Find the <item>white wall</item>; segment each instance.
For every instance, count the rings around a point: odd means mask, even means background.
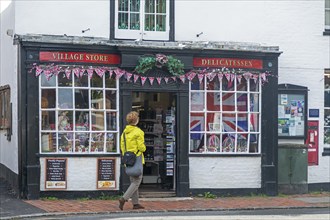
[[[191,157],[189,160],[189,174],[190,188],[204,188],[223,189],[246,188],[261,188],[261,158],[259,157],[200,157]]]
[[[11,91],[11,100],[13,108],[12,116],[13,134],[10,142],[7,141],[6,132],[2,130],[0,132],[0,163],[7,167],[15,173],[18,174],[18,154],[17,131],[17,65],[17,47],[13,45],[13,37],[7,35],[7,30],[10,29],[15,30],[15,16],[14,3],[11,1],[0,1],[0,11],[1,15],[0,26],[1,30],[0,39],[0,86],[3,86],[9,84]]]

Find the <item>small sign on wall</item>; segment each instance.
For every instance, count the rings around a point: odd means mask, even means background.
[[[309,109],[309,115],[307,116],[312,117],[318,118],[319,116],[319,109]]]
[[[115,169],[116,159],[114,158],[98,158],[97,163],[97,189],[105,189],[103,190],[111,189],[115,189],[116,187]]]
[[[47,158],[46,161],[46,173],[45,178],[46,176],[45,183],[45,188],[48,189],[66,189],[67,187],[67,177],[66,179],[67,173],[67,159],[65,158]]]

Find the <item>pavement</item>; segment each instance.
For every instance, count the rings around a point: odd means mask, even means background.
[[[281,195],[273,197],[261,195],[256,195],[237,197],[219,197],[214,199],[202,197],[194,197],[148,198],[141,198],[141,204],[146,208],[142,210],[133,210],[130,202],[126,203],[123,211],[119,210],[118,205],[118,200],[108,199],[109,200],[93,199],[70,199],[42,198],[38,200],[27,200],[19,199],[4,180],[0,177],[0,219],[16,219],[31,218],[45,216],[58,216],[62,215],[95,214],[126,213],[169,212],[204,211],[223,211],[251,210],[274,209],[287,209],[310,208],[323,208],[329,210],[329,220],[330,218],[330,192],[317,192],[305,194],[293,195]]]

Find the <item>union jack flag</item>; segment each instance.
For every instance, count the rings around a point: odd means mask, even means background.
[[[190,118],[190,131],[196,132],[200,132],[201,133],[192,133],[191,135],[191,139],[193,139],[197,140],[202,138],[202,136],[201,131],[202,133],[203,132],[205,127],[204,124],[204,113],[191,113]]]

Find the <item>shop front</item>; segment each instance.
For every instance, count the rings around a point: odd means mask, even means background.
[[[277,119],[273,116],[277,114],[277,66],[278,50],[267,50],[263,46],[252,51],[238,50],[188,47],[184,49],[169,43],[161,46],[151,42],[139,45],[118,43],[99,45],[52,44],[48,42],[32,42],[28,40],[22,40],[21,45],[20,104],[19,114],[22,120],[19,143],[22,157],[21,170],[21,191],[27,198],[32,199],[42,196],[68,197],[97,196],[104,194],[117,195],[126,189],[129,183],[120,159],[119,137],[126,124],[124,115],[133,110],[138,111],[140,115],[139,127],[144,130],[147,149],[145,153],[146,161],[141,189],[142,195],[187,196],[211,190],[215,193],[229,192],[241,194],[262,191],[271,195],[276,193]]]

